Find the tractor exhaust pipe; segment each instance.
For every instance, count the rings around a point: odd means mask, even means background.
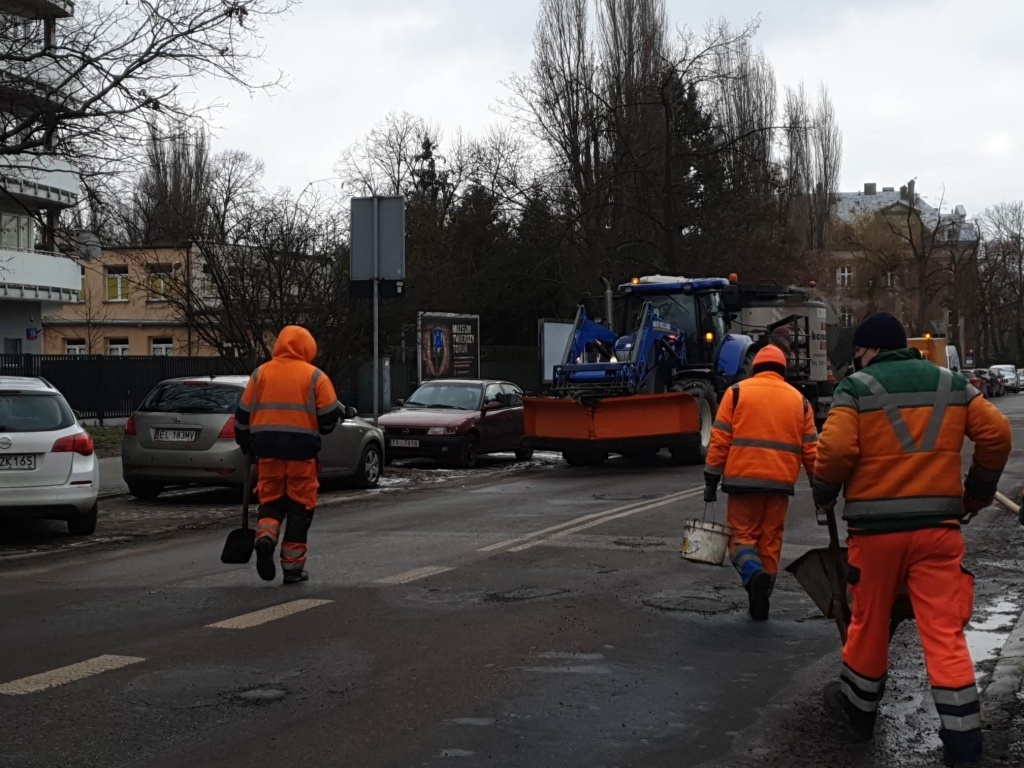
[[[613,291],[610,281],[606,278],[602,277],[601,279],[605,286],[605,326],[611,330],[613,330],[613,316],[614,312],[613,301]]]

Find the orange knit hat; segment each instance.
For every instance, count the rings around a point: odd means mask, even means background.
[[[787,368],[787,361],[785,356],[781,349],[773,344],[769,344],[760,350],[755,357],[753,363],[753,374],[771,371],[784,376]]]

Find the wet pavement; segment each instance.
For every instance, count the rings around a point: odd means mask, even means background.
[[[683,519],[703,516],[700,469],[612,461],[604,469],[570,468],[556,462],[517,466],[501,465],[367,495],[343,489],[327,492],[310,537],[310,582],[290,588],[258,581],[251,566],[222,566],[217,557],[238,505],[220,492],[201,492],[149,502],[109,503],[98,536],[125,539],[76,550],[83,542],[40,532],[37,544],[7,540],[0,562],[0,712],[5,728],[0,765],[17,768],[299,766],[877,766],[909,768],[939,765],[937,726],[914,623],[905,622],[893,642],[891,675],[874,744],[854,745],[822,712],[819,690],[838,671],[839,637],[788,573],[780,577],[768,623],[753,623],[746,615],[746,597],[731,569],[685,562],[678,555]],[[1004,512],[988,510],[965,530],[978,598],[969,638],[984,687],[990,766],[1022,763],[1020,679],[1001,656],[1024,603],[1024,530]],[[804,486],[796,497],[788,522],[784,564],[826,541]],[[1012,497],[1024,483],[1024,463],[1017,452],[1002,489]],[[1024,427],[1024,397],[999,401],[1018,427]],[[721,522],[724,504],[707,511]]]

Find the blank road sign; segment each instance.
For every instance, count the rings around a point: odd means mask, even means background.
[[[355,281],[379,279],[386,280],[405,280],[405,202],[402,196],[377,197],[377,225],[376,245],[379,256],[379,271],[375,270],[374,197],[354,197],[351,201],[351,248],[350,279]]]

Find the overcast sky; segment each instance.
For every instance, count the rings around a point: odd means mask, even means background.
[[[1020,95],[1024,74],[1024,3],[1019,0],[666,0],[672,25],[699,27],[721,14],[737,25],[760,14],[761,25],[757,40],[775,66],[779,87],[804,81],[813,92],[821,80],[831,89],[844,139],[842,191],[855,191],[868,182],[897,187],[916,176],[918,190],[936,205],[945,190],[945,207],[963,203],[971,216],[998,201],[1024,198],[1024,100]],[[272,97],[203,88],[202,99],[217,93],[231,106],[216,115],[216,148],[241,148],[266,159],[268,186],[300,189],[309,182],[330,176],[340,152],[391,111],[406,111],[429,118],[450,135],[458,126],[473,134],[502,119],[493,109],[506,92],[502,83],[512,73],[528,70],[538,6],[537,0],[304,0],[294,13],[267,31],[266,67],[285,71],[290,85]]]

